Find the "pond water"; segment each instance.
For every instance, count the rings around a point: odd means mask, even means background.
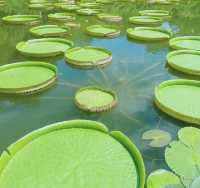
[[[175,140],[177,131],[182,127],[191,125],[176,120],[165,115],[156,108],[153,101],[154,97],[154,87],[163,81],[175,78],[185,78],[184,75],[171,70],[166,65],[166,55],[170,50],[167,42],[151,43],[142,43],[130,40],[126,35],[126,28],[134,26],[128,23],[128,17],[138,15],[138,10],[151,9],[158,9],[169,10],[173,16],[171,20],[163,23],[162,27],[173,31],[176,36],[189,35],[200,35],[200,29],[199,25],[200,15],[200,2],[194,1],[177,5],[148,5],[144,3],[117,2],[110,5],[104,6],[105,12],[112,13],[123,16],[124,21],[117,26],[122,32],[121,36],[113,39],[103,39],[87,36],[84,31],[87,25],[99,23],[104,23],[92,16],[77,16],[77,21],[81,24],[81,28],[72,30],[72,36],[67,36],[67,38],[73,40],[76,46],[87,46],[89,45],[106,48],[112,51],[113,55],[113,59],[112,64],[102,69],[98,68],[93,70],[81,70],[72,68],[64,61],[63,57],[59,57],[52,59],[45,59],[58,67],[58,81],[55,86],[39,94],[28,96],[0,96],[0,152],[4,150],[7,146],[26,134],[37,129],[56,122],[74,119],[88,119],[102,122],[109,127],[110,130],[120,130],[130,137],[142,152],[147,170],[147,173],[159,168],[167,168],[164,158],[164,149],[157,149],[149,147],[147,142],[142,140],[142,135],[145,131],[157,128],[168,131]],[[73,103],[74,94],[78,88],[89,85],[96,85],[105,87],[113,90],[117,93],[119,100],[119,104],[112,111],[99,114],[90,114],[80,111]],[[15,48],[16,44],[21,41],[33,38],[28,31],[29,27],[25,26],[9,26],[1,23],[0,30],[0,53],[1,51],[0,62],[2,65],[24,60],[34,60],[31,58],[25,58],[18,53]],[[44,12],[28,10],[24,1],[12,0],[6,8],[1,8],[0,13],[1,17],[7,15],[27,13],[31,14],[43,14],[43,23],[47,23],[47,14],[55,11]],[[190,79],[199,79],[192,77],[186,77]]]

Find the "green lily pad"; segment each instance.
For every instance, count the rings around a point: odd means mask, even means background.
[[[28,24],[39,23],[41,18],[39,15],[13,15],[11,16],[6,16],[2,18],[3,22],[9,24]]]
[[[164,18],[169,18],[170,16],[169,17],[169,12],[165,10],[141,10],[143,11],[139,11],[139,14],[143,16],[151,16],[166,19]]]
[[[158,129],[152,129],[154,130],[150,130],[143,133],[142,138],[144,140],[150,140],[149,146],[154,147],[163,147],[169,144],[171,140],[171,136],[168,132]]]
[[[170,47],[174,49],[179,49],[194,50],[200,50],[200,36],[184,36],[182,37],[176,37],[170,40]]]
[[[68,64],[81,68],[91,68],[95,67],[104,66],[112,61],[112,52],[111,52],[108,50],[103,48],[89,47],[79,48],[81,47],[78,47],[70,49],[65,53],[65,58]]]
[[[179,175],[182,181],[186,187],[191,187],[191,186],[194,182],[200,175],[200,170],[199,172],[200,164],[200,150],[199,146],[200,140],[200,130],[196,128],[191,127],[187,127],[182,129],[181,129],[178,134],[179,138],[179,141],[175,141],[171,143],[165,152],[165,158],[168,165],[177,175]]]
[[[141,25],[158,25],[162,23],[162,19],[156,17],[146,16],[132,16],[134,17],[130,17],[129,20],[130,23]]]
[[[75,16],[71,15],[73,14],[65,13],[53,13],[48,15],[48,19],[52,21],[74,21],[76,19]]]
[[[103,13],[101,13],[97,15],[97,18],[103,21],[110,22],[121,22],[123,18],[120,16],[109,14]]]
[[[33,61],[28,61],[24,62],[16,63],[0,66],[0,93],[15,94],[20,94],[33,93],[38,92],[50,86],[55,83],[56,79],[56,68],[55,66],[48,63]]]
[[[101,112],[109,110],[116,106],[117,102],[117,97],[115,93],[111,91],[107,90],[97,87],[90,86],[88,87],[84,87],[78,90],[75,95],[75,102],[79,109],[90,112]]]
[[[150,174],[147,180],[147,188],[184,188],[184,186],[182,185],[180,180],[179,177],[170,172],[166,170],[160,169],[161,170],[157,170]]]
[[[28,6],[30,9],[37,10],[41,10],[46,8],[46,4],[42,3],[38,4],[40,3],[35,4],[37,3],[31,3],[33,4],[29,4]]]
[[[166,81],[157,86],[155,90],[155,100],[157,107],[161,109],[164,112],[173,117],[183,121],[200,125],[200,99],[199,101],[200,93],[200,83],[199,81],[189,80],[179,79],[181,80],[174,80]]]
[[[140,153],[135,145],[123,134],[117,131],[109,133],[107,128],[102,124],[97,122],[84,120],[73,120],[54,124],[35,131],[14,143],[5,151],[3,153],[0,158],[0,187],[5,188],[33,188],[37,185],[38,188],[51,187],[57,187],[61,188],[72,187],[80,188],[84,187],[91,188],[98,187],[99,185],[105,188],[109,188],[113,187],[118,188],[143,188],[144,186],[145,173],[144,164]]]
[[[30,29],[31,34],[38,37],[53,37],[66,35],[68,33],[68,29],[60,26],[54,25],[43,25],[41,26],[37,26]]]
[[[35,39],[29,40],[25,42],[21,42],[17,44],[16,49],[21,53],[26,56],[37,57],[47,57],[56,56],[62,54],[67,51],[67,49],[71,48],[73,46],[73,42],[62,38],[44,38],[42,39]]]
[[[178,51],[171,52],[168,54],[167,59],[169,65],[176,70],[177,70],[184,73],[194,75],[200,75],[200,53],[199,51],[189,50],[176,50]]]
[[[192,183],[190,188],[199,188],[200,186],[200,177],[199,177],[195,179]]]
[[[80,7],[80,6],[73,4],[69,5],[71,4],[67,5],[64,5],[60,6],[61,9],[65,11],[75,11],[81,8]]]
[[[89,16],[92,15],[90,16],[95,15],[101,12],[100,11],[99,9],[82,8],[77,10],[76,9],[77,14],[82,15]]]
[[[129,37],[133,39],[145,41],[149,42],[160,41],[169,40],[172,35],[172,33],[164,29],[159,28],[155,27],[137,27],[133,28],[129,28],[127,29],[127,33],[128,37]]]
[[[109,25],[91,25],[87,27],[86,30],[87,34],[92,35],[90,36],[101,37],[105,37],[112,38],[116,37],[120,35],[120,29],[119,31],[116,27]]]
[[[82,2],[84,3],[80,3],[79,6],[85,8],[97,8],[101,5],[95,2]]]

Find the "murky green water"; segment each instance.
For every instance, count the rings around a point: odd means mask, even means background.
[[[172,136],[175,140],[178,129],[189,125],[171,118],[161,113],[153,104],[154,87],[165,80],[176,78],[186,78],[182,75],[170,70],[166,66],[166,55],[170,50],[167,43],[139,43],[128,39],[125,32],[126,28],[131,26],[127,21],[130,16],[137,15],[137,11],[149,8],[172,10],[173,17],[170,21],[163,24],[163,27],[170,29],[176,33],[176,36],[183,35],[200,35],[200,29],[199,25],[200,15],[200,3],[194,0],[187,4],[183,3],[179,5],[147,5],[140,3],[135,4],[126,2],[114,3],[110,6],[104,6],[106,12],[118,14],[124,17],[124,22],[118,26],[123,33],[120,37],[112,39],[99,39],[87,36],[84,32],[84,28],[88,25],[95,23],[102,23],[94,17],[90,17],[80,16],[77,18],[81,24],[81,29],[72,30],[72,36],[68,37],[74,41],[76,46],[81,46],[90,45],[107,48],[113,52],[113,63],[104,69],[88,70],[84,70],[74,69],[67,65],[61,56],[55,59],[45,59],[58,66],[59,76],[58,83],[50,89],[40,94],[29,96],[18,97],[10,96],[0,96],[0,152],[10,144],[31,131],[55,122],[74,119],[89,119],[99,121],[104,123],[112,130],[119,130],[124,132],[134,141],[141,151],[143,155],[148,173],[153,170],[160,168],[167,168],[164,159],[164,149],[153,149],[148,146],[148,142],[144,142],[141,138],[144,131],[158,127],[171,133]],[[117,107],[110,112],[99,114],[89,114],[78,110],[74,104],[73,99],[74,93],[79,87],[89,85],[98,85],[112,89],[117,92],[119,99],[119,103]],[[16,44],[21,41],[33,38],[28,31],[28,27],[20,26],[7,26],[1,23],[0,28],[0,61],[1,65],[28,59],[20,55],[15,49]],[[0,9],[0,16],[18,13],[38,13],[43,14],[46,18],[47,12],[29,11],[24,4],[17,0],[10,0],[10,4],[5,8]]]

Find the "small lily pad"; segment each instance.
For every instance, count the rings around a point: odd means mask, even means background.
[[[158,129],[152,129],[154,130],[150,130],[143,133],[142,138],[144,140],[150,140],[149,146],[154,147],[163,147],[169,144],[171,140],[171,136],[168,132]]]
[[[21,53],[26,56],[35,57],[47,57],[56,56],[62,54],[67,51],[67,49],[71,48],[73,46],[73,42],[62,38],[44,38],[42,39],[35,39],[29,40],[25,42],[21,42],[17,44],[16,49]]]
[[[144,41],[151,42],[162,41],[171,39],[172,33],[164,29],[155,27],[134,27],[136,28],[131,28],[127,29],[127,33],[128,37],[129,37],[133,39]]]
[[[52,21],[74,21],[76,19],[74,15],[67,13],[53,13],[48,15],[48,19]]]
[[[108,50],[103,48],[91,47],[86,47],[82,48],[78,47],[77,48],[73,48],[68,50],[65,54],[65,58],[67,62],[68,63],[73,66],[80,68],[86,68],[101,67],[106,65],[112,61],[112,52],[111,52]]]
[[[148,16],[134,16],[129,18],[129,22],[134,24],[141,25],[158,25],[162,23],[162,19],[156,17]]]
[[[69,31],[68,30],[65,26],[65,28],[60,26],[54,25],[43,25],[41,26],[37,26],[30,29],[31,34],[38,37],[53,37],[66,35]]]
[[[86,30],[87,34],[92,36],[99,37],[103,37],[112,38],[116,37],[120,35],[120,30],[113,26],[109,25],[91,25],[87,27]]]
[[[82,110],[90,112],[100,112],[107,111],[111,109],[116,106],[117,102],[117,97],[115,93],[111,91],[102,88],[90,86],[88,87],[84,87],[78,90],[75,95],[75,102],[78,108],[79,108]]]
[[[39,23],[41,18],[39,15],[13,15],[11,16],[7,16],[2,18],[3,22],[9,24],[28,24]]]
[[[182,49],[191,50],[195,50],[200,51],[200,36],[184,36],[182,37],[176,37],[170,40],[170,46],[171,48],[180,50]]]
[[[79,8],[76,12],[78,13],[76,14],[82,15],[89,16],[92,15],[90,16],[95,15],[101,12],[100,11],[99,9],[82,8],[80,10]]]
[[[80,6],[79,6],[75,4],[71,4],[67,5],[61,5],[60,8],[65,11],[69,11],[69,12],[78,10],[79,8],[80,10]]]
[[[108,22],[121,22],[123,18],[120,16],[109,14],[103,13],[101,13],[97,15],[97,18],[103,21]]]
[[[15,94],[20,94],[35,93],[40,91],[50,86],[55,83],[56,79],[56,68],[55,66],[48,63],[36,61],[24,61],[26,62],[11,63],[13,64],[4,65],[0,67],[0,93]]]
[[[166,19],[164,18],[169,18],[170,16],[169,15],[169,11],[163,10],[141,10],[143,11],[139,11],[139,14],[143,16],[151,16]]]

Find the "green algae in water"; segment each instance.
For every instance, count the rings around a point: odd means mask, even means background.
[[[27,187],[31,188],[37,186],[39,188],[53,186],[59,186],[59,188],[72,187],[80,188],[84,185],[88,188],[101,185],[105,188],[115,187],[116,188],[140,188],[144,187],[145,170],[141,154],[134,144],[123,134],[117,131],[109,133],[107,128],[102,124],[94,121],[78,120],[68,121],[51,125],[33,132],[11,145],[8,149],[10,156],[5,150],[0,159],[0,184],[1,188],[27,188]],[[38,177],[38,169],[40,174]]]
[[[65,53],[65,59],[67,62],[68,63],[74,66],[82,68],[90,68],[104,66],[111,62],[112,60],[112,52],[111,52],[108,50],[103,48],[91,47],[82,47],[84,48],[76,47],[78,48],[73,48],[69,50]]]

